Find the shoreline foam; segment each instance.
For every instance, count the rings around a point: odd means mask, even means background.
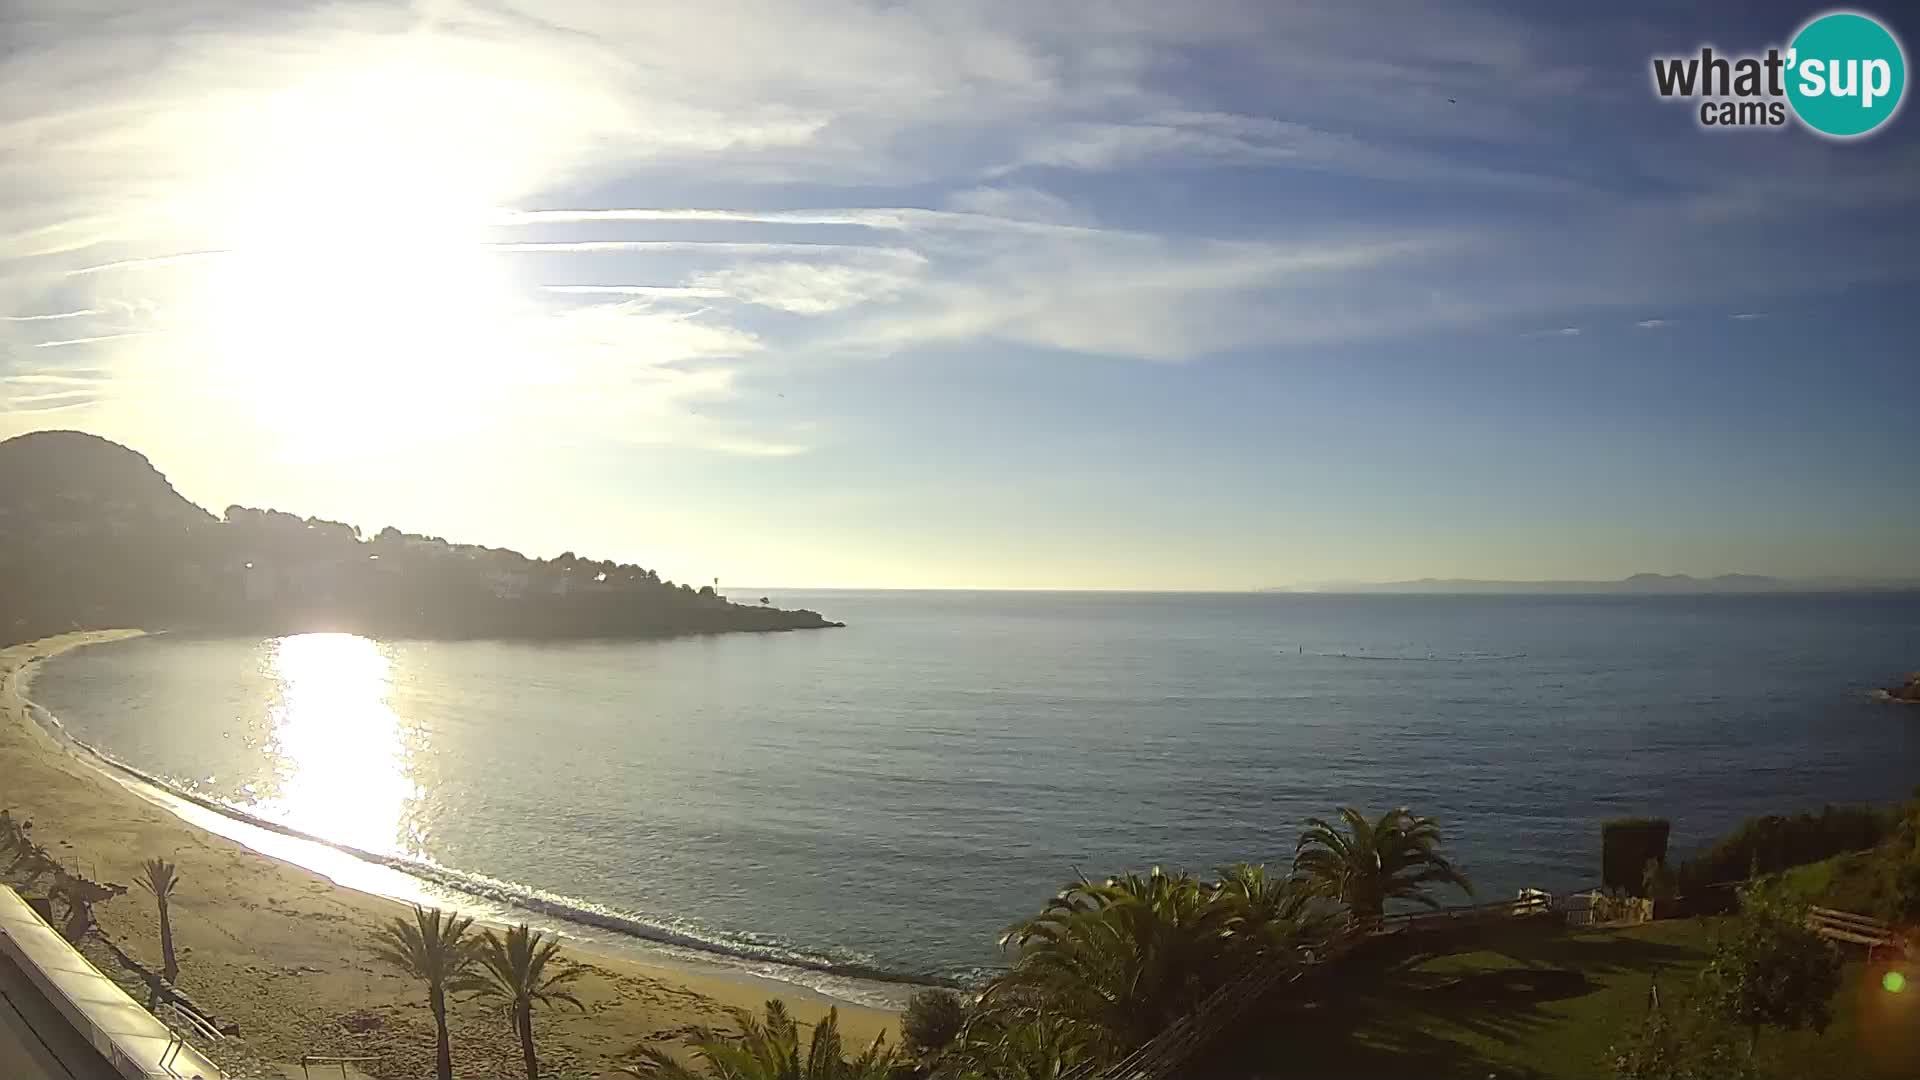
[[[404,910],[401,899],[448,902],[491,922],[529,920],[563,932],[570,953],[620,993],[594,1001],[589,1018],[556,1012],[543,1017],[542,1040],[595,1069],[638,1041],[673,1046],[692,1026],[725,1024],[727,1008],[756,1008],[767,996],[782,996],[802,1019],[817,1018],[830,1005],[841,1005],[843,1026],[868,1038],[893,1022],[892,1010],[860,1004],[876,1000],[864,982],[903,994],[910,983],[883,983],[846,970],[813,972],[774,960],[725,954],[639,937],[616,925],[601,926],[433,880],[374,856],[321,841],[174,788],[83,743],[25,695],[38,662],[74,648],[137,636],[137,632],[110,631],[60,636],[0,651],[0,772],[0,803],[39,821],[38,836],[63,860],[74,859],[101,879],[126,880],[146,855],[163,854],[180,863],[187,884],[226,887],[213,905],[187,891],[176,901],[176,934],[185,948],[182,983],[223,1014],[241,1019],[248,1050],[277,1061],[335,1046],[363,1049],[338,1030],[338,1016],[383,999],[402,1021],[420,992],[366,962],[363,942],[371,926]],[[232,998],[199,981],[209,953],[251,976],[292,955],[311,958],[315,925],[343,923],[358,933],[333,934],[332,966],[299,963],[299,991]],[[100,923],[119,941],[139,943],[156,935],[149,912],[126,900],[99,908]],[[299,1043],[247,1036],[262,1000],[313,1028]],[[207,915],[239,948],[209,948],[191,928]],[[211,854],[227,865],[227,877],[214,879],[183,849]],[[277,921],[277,932],[234,936],[230,923],[257,924]],[[355,879],[358,867],[386,871],[391,889]],[[329,850],[342,862],[316,868],[299,857]],[[408,881],[419,887],[420,897],[406,895]],[[297,852],[267,838],[306,848]],[[419,1046],[431,1054],[431,1035]]]

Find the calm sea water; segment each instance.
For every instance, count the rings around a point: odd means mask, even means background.
[[[1597,879],[1599,820],[1629,812],[1672,816],[1682,850],[1751,814],[1905,795],[1920,779],[1920,710],[1868,701],[1866,690],[1920,665],[1920,597],[1910,595],[1632,598],[772,592],[776,604],[810,606],[849,624],[845,630],[594,644],[376,642],[334,634],[262,641],[153,638],[83,650],[45,665],[34,694],[81,739],[188,789],[336,842],[525,887],[560,902],[729,951],[922,975],[954,975],[996,963],[995,935],[1071,877],[1160,864],[1206,870],[1236,859],[1286,861],[1302,819],[1350,802],[1376,812],[1399,803],[1440,818],[1456,856],[1489,898],[1526,886],[1573,888]]]

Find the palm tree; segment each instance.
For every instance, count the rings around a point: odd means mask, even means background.
[[[1084,1028],[1057,1015],[1042,1011],[1030,1016],[1016,1018],[989,1015],[969,1024],[954,1052],[933,1074],[945,1080],[1062,1080],[1070,1076],[1084,1076],[1095,1064]]]
[[[1216,886],[1218,903],[1229,905],[1236,919],[1235,932],[1242,948],[1250,953],[1248,964],[1282,957],[1296,958],[1300,952],[1319,950],[1346,928],[1347,917],[1301,878],[1269,874],[1265,866],[1240,863],[1220,869],[1221,878]]]
[[[582,1003],[563,987],[583,976],[587,969],[571,964],[548,971],[548,966],[559,951],[560,944],[523,924],[509,929],[504,940],[488,929],[474,947],[477,967],[453,983],[448,989],[473,992],[476,996],[493,997],[507,1002],[522,1050],[527,1080],[538,1080],[539,1074],[532,1027],[532,1008],[537,1004],[549,1007],[562,1001],[584,1011]]]
[[[1057,1015],[1081,1032],[1092,1056],[1111,1058],[1138,1046],[1193,1009],[1209,993],[1237,973],[1239,961],[1233,906],[1218,902],[1218,889],[1187,874],[1154,869],[1147,875],[1131,874],[1097,883],[1083,877],[1057,896],[1040,915],[1012,926],[1002,938],[1002,946],[1019,950],[1014,966],[985,989],[981,1005],[1012,1022],[1026,1022],[1045,1012]]]
[[[1435,909],[1441,905],[1426,892],[1430,883],[1453,884],[1472,895],[1471,883],[1437,850],[1442,840],[1439,826],[1433,819],[1413,816],[1406,808],[1395,808],[1371,823],[1354,807],[1339,810],[1347,831],[1343,832],[1319,818],[1310,818],[1296,846],[1294,870],[1323,895],[1344,904],[1352,918],[1362,926],[1378,925],[1388,900],[1407,899]]]
[[[473,941],[466,936],[472,922],[471,917],[449,915],[436,908],[425,908],[415,903],[413,921],[400,916],[377,929],[372,951],[380,958],[409,975],[428,982],[429,1004],[436,1027],[438,1080],[452,1080],[450,1045],[446,1019],[446,992],[468,972],[475,960]]]
[[[743,1033],[736,1039],[702,1029],[694,1038],[694,1055],[704,1068],[700,1071],[687,1067],[656,1047],[642,1046],[635,1051],[640,1060],[636,1064],[619,1067],[622,1073],[645,1080],[886,1080],[895,1064],[895,1056],[884,1044],[884,1032],[857,1058],[846,1059],[837,1021],[837,1009],[830,1009],[825,1019],[815,1026],[803,1057],[798,1025],[779,999],[772,999],[764,1006],[764,1020],[740,1009],[733,1014]]]
[[[170,920],[170,899],[179,882],[176,865],[156,857],[142,863],[142,872],[135,881],[155,898],[158,912],[163,962],[163,978],[170,985],[177,982],[178,967]]]

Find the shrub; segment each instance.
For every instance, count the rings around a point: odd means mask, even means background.
[[[1625,818],[1605,822],[1602,826],[1602,882],[1605,887],[1640,896],[1645,878],[1645,868],[1648,861],[1665,864],[1671,825],[1667,819]]]
[[[1872,807],[1827,805],[1820,814],[1802,813],[1791,817],[1771,815],[1749,819],[1699,855],[1681,863],[1675,880],[1681,893],[1690,896],[1703,887],[1824,860],[1835,855],[1872,848],[1884,841],[1891,833],[1898,818],[1896,811]]]
[[[1746,1080],[1755,1074],[1751,1056],[1740,1051],[1736,1034],[1714,1001],[1697,996],[1675,1005],[1654,1002],[1640,1022],[1632,1028],[1624,1040],[1609,1048],[1608,1057],[1616,1080]]]
[[[902,1017],[902,1036],[910,1053],[929,1054],[946,1049],[959,1034],[967,1018],[967,1006],[959,996],[951,990],[935,989],[916,993],[911,997]]]
[[[1898,923],[1911,924],[1920,920],[1920,798],[1916,798],[1908,807],[1892,838],[1880,854],[1885,880],[1880,915]]]

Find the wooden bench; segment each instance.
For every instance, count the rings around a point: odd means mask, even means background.
[[[1887,922],[1867,916],[1816,906],[1809,906],[1806,925],[1826,939],[1841,943],[1866,946],[1870,959],[1880,948],[1905,952],[1905,944],[1894,935],[1892,928]]]

